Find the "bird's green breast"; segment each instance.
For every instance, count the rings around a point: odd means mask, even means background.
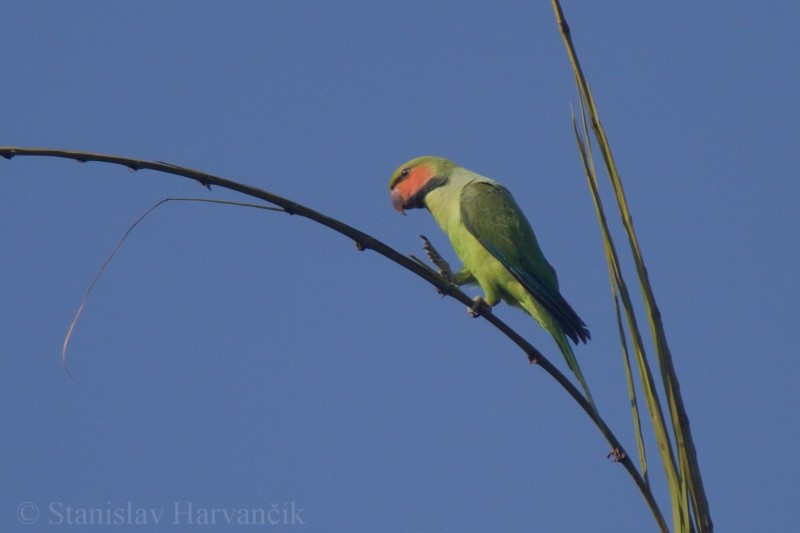
[[[461,212],[461,193],[466,185],[475,181],[492,181],[487,178],[459,168],[450,179],[447,184],[429,192],[425,201],[430,212],[444,232],[448,235],[454,250],[466,269],[470,271],[481,286],[485,293],[486,300],[494,305],[500,297],[513,305],[520,305],[519,300],[524,297],[525,292],[522,287],[503,265],[482,246],[463,224]]]
[[[483,248],[464,226],[461,215],[461,193],[464,187],[471,182],[470,177],[454,173],[446,184],[431,191],[426,196],[425,203],[435,220],[450,239],[454,249],[466,267],[470,268],[476,264],[474,257],[478,248]]]

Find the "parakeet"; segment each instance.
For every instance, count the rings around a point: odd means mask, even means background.
[[[582,385],[589,401],[594,404],[567,337],[577,344],[590,338],[589,329],[560,293],[556,272],[544,257],[531,226],[509,191],[498,182],[470,171],[445,158],[433,156],[424,156],[408,161],[395,171],[389,183],[392,203],[397,211],[404,214],[405,209],[427,208],[448,237],[464,267],[450,277],[456,285],[479,284],[485,294],[482,300],[478,297],[475,305],[495,306],[501,299],[510,305],[522,308],[551,334],[571,369]]]

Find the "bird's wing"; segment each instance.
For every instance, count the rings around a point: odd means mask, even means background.
[[[462,189],[460,203],[461,218],[465,227],[491,255],[503,264],[517,281],[555,318],[569,337],[575,342],[589,338],[589,332],[585,325],[559,292],[556,274],[543,255],[531,226],[507,189],[494,182],[472,182]]]

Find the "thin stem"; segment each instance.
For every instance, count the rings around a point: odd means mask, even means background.
[[[108,265],[137,225],[163,204],[172,201],[179,202],[184,201],[209,203],[230,205],[242,207],[248,207],[283,212],[283,209],[274,207],[242,202],[200,198],[191,198],[169,197],[161,200],[148,209],[129,226],[102,264],[90,282],[68,328],[67,333],[62,344],[61,357],[62,365],[65,371],[74,381],[78,382],[67,366],[67,352],[73,333],[87,303],[93,289]]]

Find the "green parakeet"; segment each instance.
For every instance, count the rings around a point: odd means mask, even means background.
[[[425,155],[405,163],[394,172],[389,185],[393,205],[402,214],[406,209],[427,208],[448,237],[464,267],[452,276],[452,281],[458,285],[478,283],[485,293],[483,301],[490,306],[496,305],[501,299],[510,305],[522,308],[551,334],[571,369],[582,385],[589,401],[594,404],[567,337],[577,344],[590,338],[589,329],[560,293],[556,272],[544,257],[530,224],[507,189],[495,181],[470,171],[445,158]],[[475,305],[482,304],[479,297]]]

